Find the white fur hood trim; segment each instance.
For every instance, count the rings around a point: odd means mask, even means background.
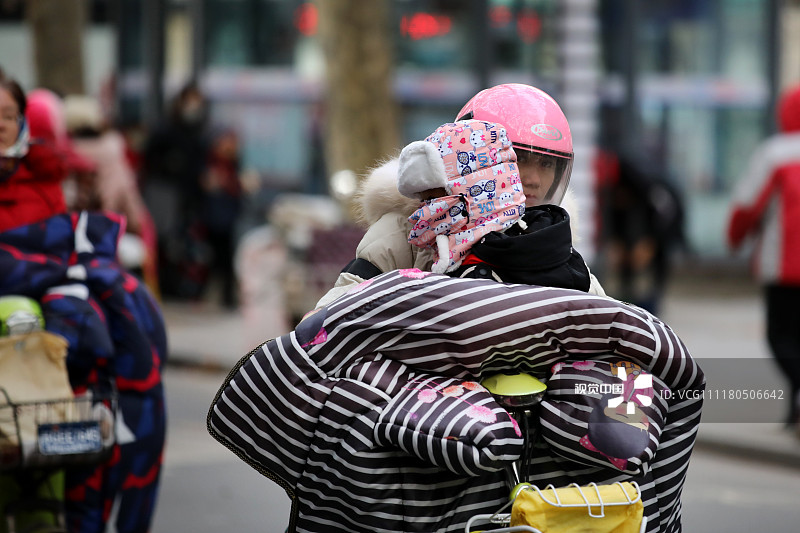
[[[371,170],[362,182],[354,200],[359,216],[360,222],[368,226],[372,225],[387,213],[399,213],[409,217],[420,205],[419,200],[406,197],[399,192],[397,184],[397,178],[399,169],[398,158],[392,158]]]

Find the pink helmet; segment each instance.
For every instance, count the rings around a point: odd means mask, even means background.
[[[568,122],[558,103],[549,95],[543,91],[530,85],[511,83],[498,85],[481,91],[468,101],[457,115],[455,120],[475,119],[483,121],[499,123],[505,127],[517,154],[521,159],[524,151],[539,153],[554,157],[557,164],[557,175],[551,188],[541,203],[560,203],[570,178],[573,158],[572,138]]]

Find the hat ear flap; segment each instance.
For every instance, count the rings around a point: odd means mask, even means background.
[[[446,188],[447,181],[444,164],[440,153],[435,144],[428,141],[414,141],[407,145],[401,152],[398,163],[398,191],[406,197],[419,199],[422,191],[438,188]]]
[[[446,273],[448,268],[450,265],[450,256],[449,237],[445,235],[441,234],[436,236],[436,241],[438,254],[438,258],[432,266],[431,271],[437,274],[442,274]]]

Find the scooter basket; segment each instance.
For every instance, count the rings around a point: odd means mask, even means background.
[[[115,442],[115,427],[117,407],[116,395],[113,391],[101,394],[96,393],[64,399],[38,401],[12,402],[4,388],[0,388],[0,472],[21,469],[58,467],[83,464],[96,464],[108,459]]]

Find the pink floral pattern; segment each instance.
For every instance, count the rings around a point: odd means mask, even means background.
[[[483,423],[493,423],[497,421],[497,416],[493,410],[487,407],[473,404],[459,397],[463,396],[467,390],[472,391],[483,390],[483,388],[479,383],[472,381],[469,381],[458,384],[450,385],[444,388],[440,385],[432,382],[435,387],[430,387],[430,385],[420,385],[416,388],[407,387],[408,389],[417,391],[417,400],[426,404],[430,404],[435,402],[440,399],[438,394],[441,394],[441,399],[448,398],[457,398],[470,406],[463,413],[468,417],[477,420]],[[509,416],[517,436],[521,436],[521,432],[516,421]],[[413,413],[412,420],[418,418],[417,414]]]
[[[323,343],[328,340],[327,339],[327,333],[326,331],[323,327],[312,340],[309,344],[311,346]]]
[[[348,296],[350,294],[354,294],[360,292],[364,290],[372,284],[374,280],[373,279],[369,279],[358,284],[347,292]]]
[[[457,385],[453,385],[446,388],[442,392],[444,396],[455,397],[460,396],[464,394],[464,387]]]
[[[426,389],[419,391],[417,396],[418,400],[424,403],[433,403],[437,398],[437,392],[432,389]]]
[[[473,419],[479,420],[480,422],[487,423],[494,423],[497,419],[495,413],[490,409],[484,406],[472,405],[466,412],[467,416]]]
[[[506,230],[524,215],[525,197],[516,161],[517,157],[507,136],[507,132],[501,125],[475,120],[467,120],[443,125],[424,140],[434,145],[441,156],[445,170],[444,196],[428,200],[409,217],[412,228],[408,237],[409,242],[419,247],[432,249],[440,268],[435,272],[445,272],[460,264],[473,245],[489,232]],[[438,236],[446,236],[446,250]],[[406,154],[405,149],[400,158],[402,162]],[[447,253],[450,257],[439,257]]]
[[[399,269],[399,272],[403,277],[415,279],[422,279],[432,274],[431,272],[424,272],[415,268],[410,269]]]
[[[624,471],[627,467],[628,459],[612,457],[596,448],[591,442],[587,434],[579,440],[580,445],[589,450],[597,453],[606,457],[613,466],[620,471]]]

